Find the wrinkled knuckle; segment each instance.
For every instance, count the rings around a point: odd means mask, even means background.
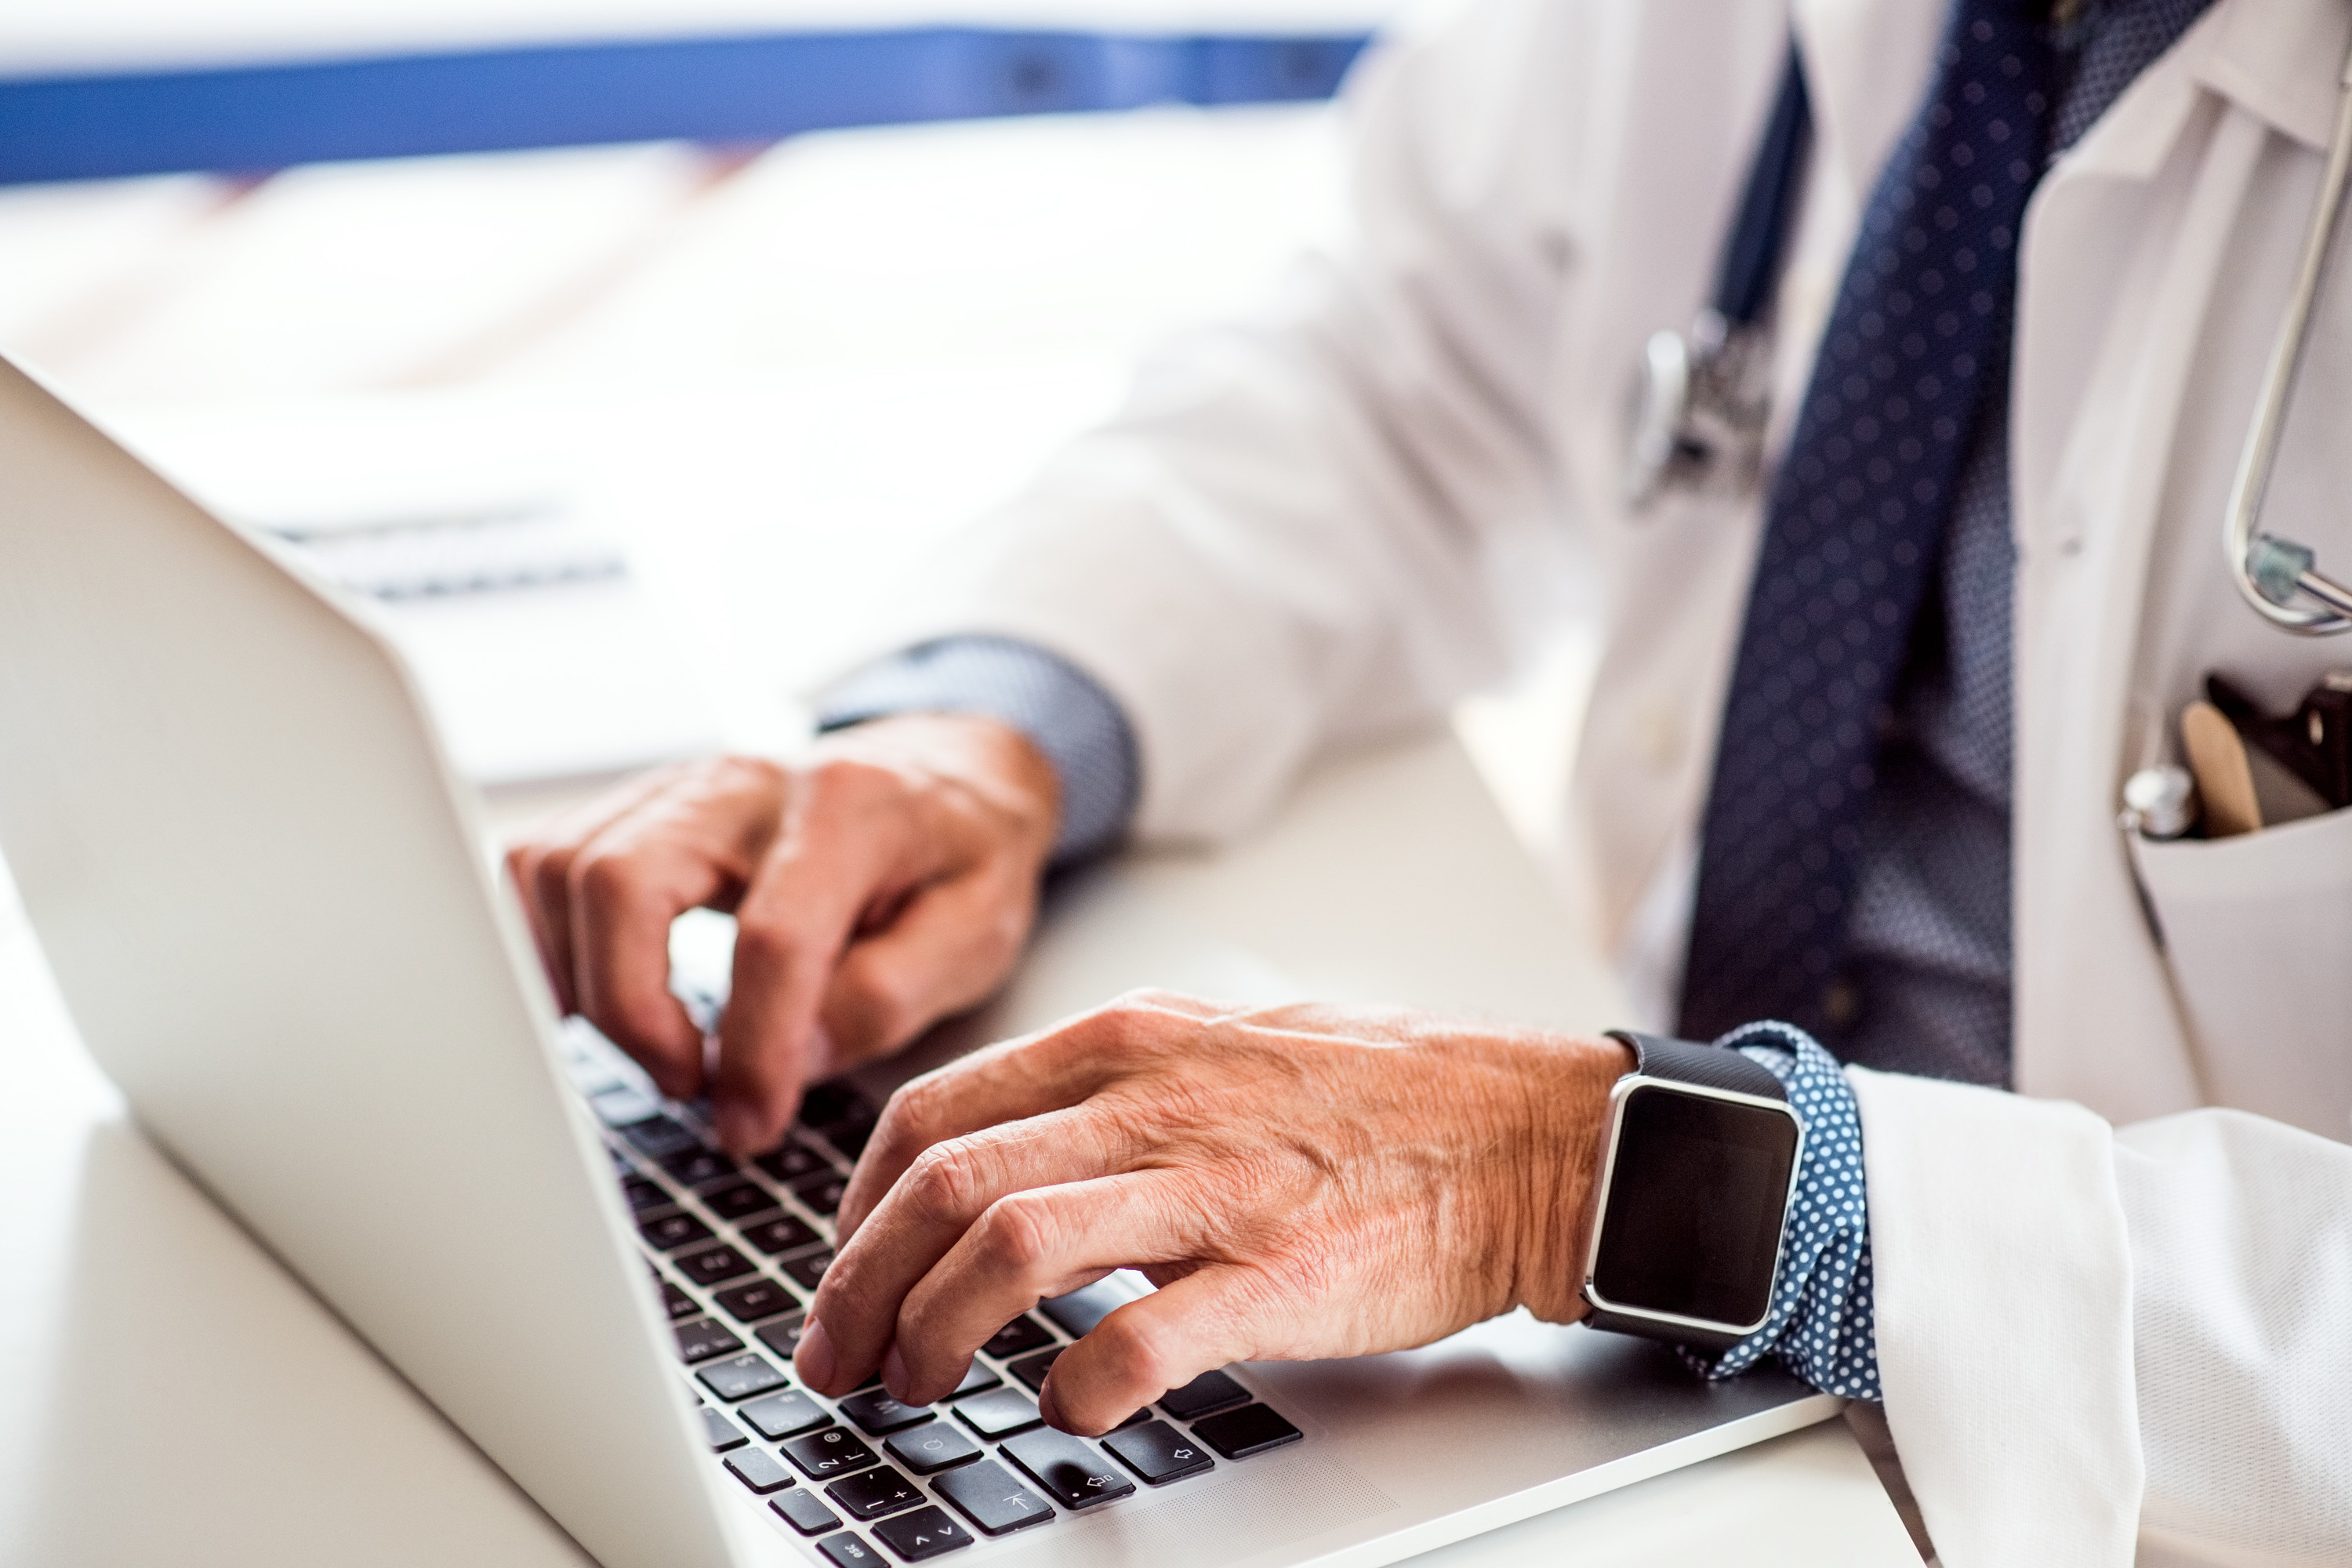
[[[953,1221],[971,1213],[982,1181],[972,1148],[960,1141],[932,1145],[919,1156],[906,1175],[908,1199],[927,1219]]]
[[[990,1205],[980,1223],[980,1241],[986,1253],[1019,1279],[1033,1279],[1049,1269],[1057,1251],[1058,1225],[1052,1205],[1037,1194],[1021,1193],[1002,1197]]]
[[[901,1086],[887,1101],[877,1127],[877,1139],[888,1141],[898,1147],[925,1148],[937,1141],[936,1130],[943,1125],[943,1116],[951,1096],[938,1078],[926,1076]]]
[[[1132,1050],[1146,1039],[1155,1015],[1148,1004],[1140,1000],[1141,993],[1129,993],[1104,1005],[1090,1016],[1104,1048],[1120,1051]]]

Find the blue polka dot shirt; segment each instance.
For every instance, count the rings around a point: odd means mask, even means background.
[[[1765,1022],[1745,1026],[1717,1042],[1761,1064],[1780,1079],[1806,1135],[1769,1316],[1759,1331],[1717,1354],[1682,1351],[1687,1363],[1710,1381],[1736,1375],[1769,1355],[1811,1386],[1843,1397],[1883,1403],[1875,1344],[1872,1260],[1860,1119],[1856,1100],[1836,1060],[1809,1035],[1785,1024]]]

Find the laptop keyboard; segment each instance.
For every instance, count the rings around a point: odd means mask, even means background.
[[[854,1088],[835,1082],[810,1089],[798,1123],[780,1148],[742,1164],[716,1149],[695,1109],[667,1104],[617,1076],[601,1039],[590,1046],[573,1035],[574,1074],[600,1118],[623,1193],[672,1327],[679,1365],[697,1400],[713,1458],[776,1530],[814,1543],[828,1562],[846,1567],[926,1561],[1212,1475],[1219,1468],[1299,1440],[1301,1432],[1229,1372],[1207,1373],[1097,1441],[1072,1437],[1043,1426],[1034,1397],[1055,1357],[1131,1295],[1111,1279],[1049,1301],[1011,1321],[983,1346],[959,1390],[936,1406],[907,1406],[873,1380],[836,1402],[799,1386],[790,1370],[807,1306],[832,1256],[832,1222],[852,1166],[873,1132],[879,1108]]]

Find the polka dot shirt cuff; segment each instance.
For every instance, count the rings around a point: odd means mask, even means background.
[[[1742,1052],[1779,1078],[1805,1131],[1805,1143],[1769,1314],[1759,1331],[1716,1355],[1684,1349],[1685,1361],[1711,1381],[1738,1374],[1769,1354],[1807,1384],[1843,1397],[1883,1403],[1874,1338],[1873,1272],[1858,1105],[1835,1059],[1808,1034],[1784,1023],[1758,1023],[1737,1029],[1716,1043]]]

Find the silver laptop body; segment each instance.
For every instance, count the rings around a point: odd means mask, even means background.
[[[778,1371],[785,1359],[711,1304],[743,1280],[788,1281],[821,1244],[773,1259],[647,1152],[626,1076],[567,1037],[415,683],[368,614],[203,511],[16,366],[0,360],[0,844],[84,1041],[165,1150],[608,1568],[827,1562],[822,1544],[855,1540],[879,1563],[902,1561],[896,1537],[856,1517],[808,1538],[714,1456],[698,1401],[741,1426],[744,1407],[687,1363],[649,1268]],[[1773,1370],[1704,1386],[1657,1346],[1535,1323],[1517,1315],[1422,1350],[1351,1362],[1231,1368],[1247,1395],[1296,1425],[1300,1439],[1158,1488],[1141,1482],[1099,1508],[1052,1508],[1039,1526],[961,1542],[950,1561],[1031,1565],[1379,1564],[1812,1423],[1839,1406]],[[754,1272],[705,1287],[640,1235],[614,1173],[632,1161],[651,1195],[735,1247]],[[787,1216],[825,1235],[822,1212],[754,1171]],[[908,1478],[927,1508],[945,1500],[934,1480]],[[831,1495],[819,1476],[794,1475],[802,1498]],[[691,1133],[689,1111],[657,1109]]]

